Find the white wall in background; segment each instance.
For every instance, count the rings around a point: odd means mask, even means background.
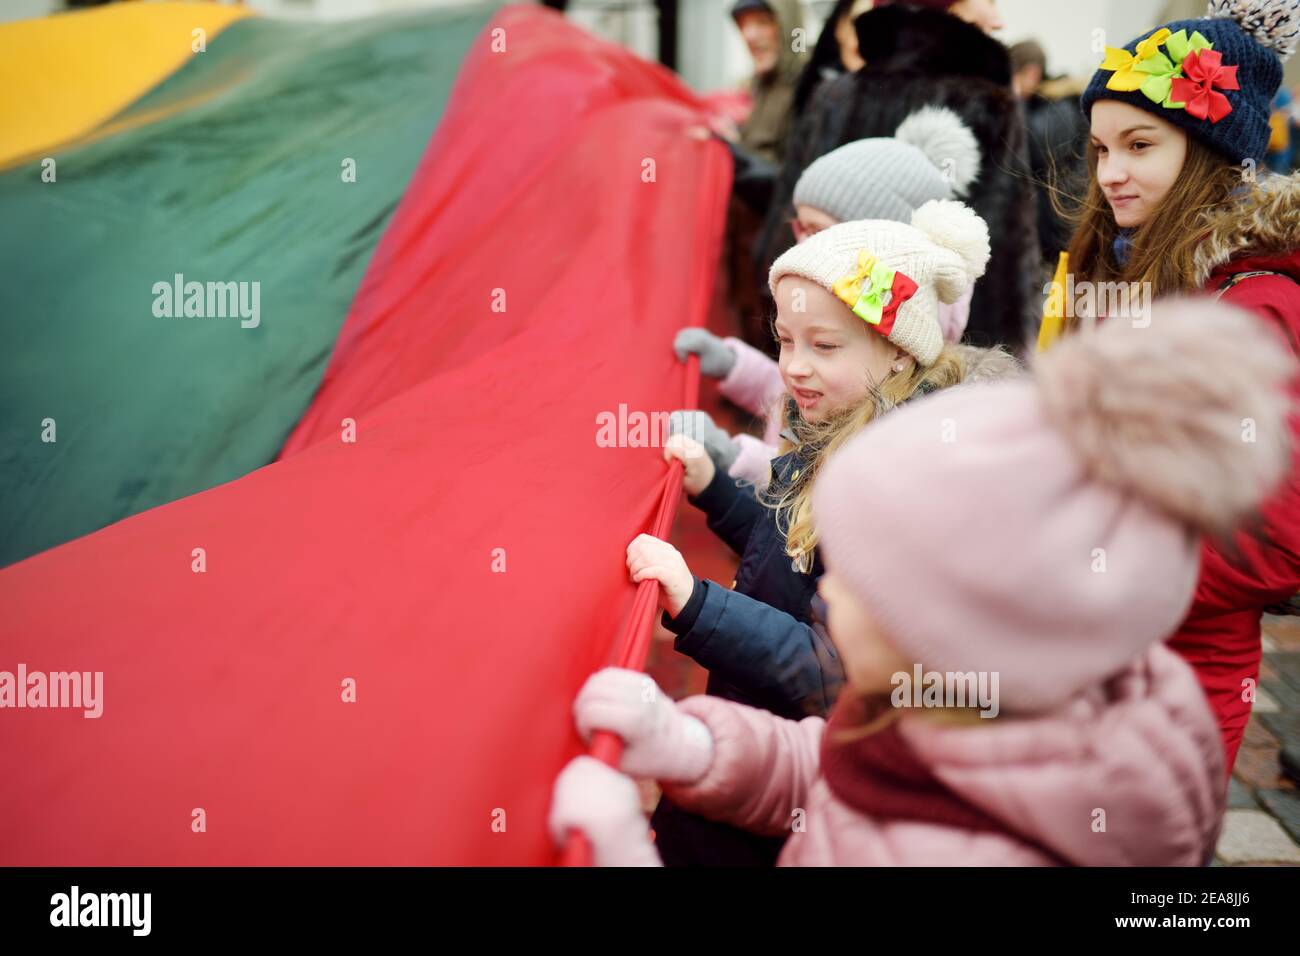
[[[429,7],[463,5],[467,0],[245,0],[246,4],[264,15],[288,19],[348,19]]]
[[[1117,47],[1161,22],[1168,0],[1087,0],[1077,3],[1066,0],[999,0],[998,7],[1007,26],[996,35],[1008,45],[1027,39],[1037,40],[1043,47],[1047,56],[1049,74],[1091,75],[1101,61],[1103,53],[1093,51],[1094,31],[1101,30],[1101,42]]]

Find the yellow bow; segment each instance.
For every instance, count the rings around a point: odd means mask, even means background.
[[[870,279],[872,271],[877,263],[877,259],[866,250],[861,250],[858,255],[856,272],[838,280],[833,285],[833,293],[852,308],[856,305],[861,296],[862,283]]]
[[[1136,70],[1137,65],[1159,53],[1159,48],[1172,34],[1168,28],[1162,28],[1136,45],[1135,53],[1131,54],[1121,48],[1105,46],[1105,57],[1099,69],[1115,71],[1107,82],[1106,88],[1115,91],[1137,91],[1150,76],[1146,73]]]

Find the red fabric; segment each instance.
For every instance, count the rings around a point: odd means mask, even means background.
[[[737,126],[743,125],[751,113],[753,106],[753,96],[746,90],[724,90],[704,94],[703,101],[711,114],[732,122]]]
[[[1293,471],[1285,486],[1261,509],[1262,524],[1250,534],[1241,532],[1233,538],[1237,556],[1225,555],[1209,544],[1203,548],[1201,572],[1193,605],[1185,622],[1168,643],[1193,666],[1219,722],[1223,737],[1227,769],[1230,774],[1253,705],[1243,697],[1248,681],[1257,681],[1261,657],[1260,620],[1263,608],[1300,592],[1300,418],[1292,418]],[[1300,285],[1280,275],[1245,279],[1224,294],[1223,301],[1251,310],[1274,323],[1294,350],[1300,338]],[[1300,253],[1279,258],[1243,257],[1222,267],[1212,275],[1204,290],[1214,292],[1233,274],[1261,270],[1280,272],[1300,279]]]
[[[579,31],[548,10],[507,7],[469,54],[444,119],[369,267],[320,392],[277,463],[214,490],[142,514],[0,572],[0,669],[104,671],[104,714],[96,721],[65,709],[0,713],[0,745],[8,770],[0,784],[0,864],[544,864],[558,859],[544,825],[554,774],[582,748],[571,723],[571,701],[586,675],[606,663],[634,603],[623,552],[659,508],[669,473],[658,447],[599,448],[597,415],[679,408],[687,378],[670,345],[679,326],[700,321],[716,263],[730,175],[726,148],[684,132],[702,121],[701,104],[665,70]],[[206,573],[192,572],[192,548],[206,549]],[[191,832],[192,809],[205,809],[207,832]],[[342,419],[356,420],[356,443],[340,440]],[[356,703],[341,702],[343,679],[356,679]],[[492,312],[494,289],[506,290],[506,312]],[[656,182],[641,181],[645,158],[656,161]],[[506,573],[492,571],[496,548],[505,549]],[[507,52],[490,49],[498,28]]]

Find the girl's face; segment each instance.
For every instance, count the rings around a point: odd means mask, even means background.
[[[821,210],[805,204],[797,204],[795,208],[796,216],[790,223],[795,236],[796,244],[801,243],[811,236],[831,226],[839,224],[839,221]]]
[[[859,44],[854,22],[855,18],[871,6],[870,2],[864,3],[859,0],[848,9],[835,26],[834,34],[839,47],[841,64],[850,72],[855,72],[865,65],[865,61],[861,56]]]
[[[805,421],[816,423],[864,400],[873,386],[881,382],[898,365],[909,371],[913,358],[872,329],[829,290],[799,276],[785,276],[776,284],[777,318],[775,325],[780,348],[779,367],[787,391],[795,400]]]
[[[742,13],[736,18],[736,24],[749,49],[754,65],[755,72],[760,75],[764,75],[776,68],[779,57],[780,32],[774,13],[760,10],[750,10]]]
[[[1097,151],[1096,178],[1113,212],[1117,225],[1124,229],[1139,226],[1147,221],[1173,186],[1183,166],[1187,150],[1187,136],[1171,124],[1129,104],[1103,99],[1093,105],[1091,116],[1091,143]]]
[[[865,694],[888,693],[892,688],[893,675],[900,672],[911,672],[912,666],[888,642],[867,610],[831,569],[818,580],[818,593],[827,604],[828,630],[843,663],[846,680],[851,688]]]

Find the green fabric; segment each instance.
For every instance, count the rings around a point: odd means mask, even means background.
[[[484,5],[329,25],[249,19],[229,26],[187,65],[108,125],[125,129],[57,154],[57,182],[42,183],[39,162],[0,173],[0,272],[0,565],[8,564],[143,510],[227,482],[271,461],[312,397],[366,265],[439,119],[462,58],[497,6]],[[237,318],[156,318],[154,283],[171,283],[178,272],[189,282],[260,282],[260,325],[245,328]],[[356,183],[342,181],[344,158],[356,161]],[[44,419],[54,419],[56,442],[42,441]]]

